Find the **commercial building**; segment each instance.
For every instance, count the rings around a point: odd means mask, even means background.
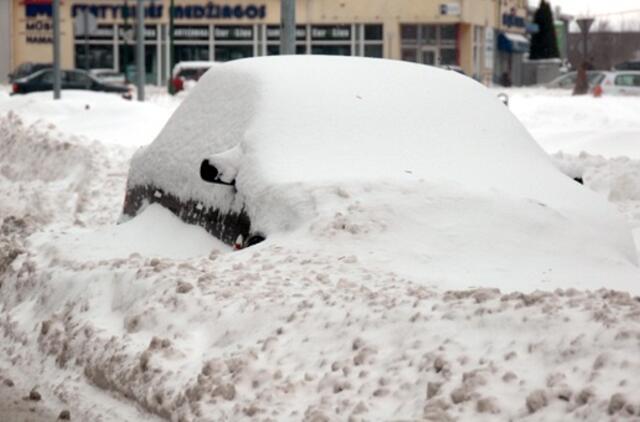
[[[525,27],[526,0],[297,0],[297,54],[330,54],[400,59],[427,64],[460,66],[467,74],[483,81],[490,81],[502,71],[515,66],[509,55],[520,53],[519,42]],[[173,11],[174,61],[195,60],[225,61],[246,57],[278,54],[279,44],[280,0],[175,0]],[[135,0],[62,0],[62,63],[64,67],[114,68],[123,71],[131,71],[134,63],[134,46]],[[6,60],[0,55],[0,61],[8,61],[11,68],[23,62],[50,62],[52,57],[51,36],[51,0],[8,0],[11,11],[11,41]],[[148,83],[164,84],[170,75],[170,0],[146,0],[145,5],[145,60]],[[496,40],[503,36],[511,43],[495,57]],[[93,29],[87,34],[82,33],[80,20]]]

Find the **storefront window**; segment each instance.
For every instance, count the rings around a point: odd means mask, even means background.
[[[175,62],[188,61],[209,61],[209,42],[210,30],[208,25],[201,25],[199,26],[174,26],[174,58]]]
[[[379,24],[369,24],[364,26],[364,35],[365,41],[383,41],[383,25]]]
[[[240,59],[244,58],[253,57],[253,45],[227,45],[229,46],[215,45],[215,60],[218,61],[223,62]]]
[[[88,64],[88,69],[103,68],[113,68],[114,64],[113,47],[112,45],[103,45],[89,44],[88,49],[88,62],[87,59],[86,48],[84,44],[75,44],[75,67],[77,68],[86,69]]]
[[[401,25],[401,37],[404,43],[404,41],[406,41],[411,42],[409,41],[417,42],[418,36],[418,26],[416,25]]]
[[[437,45],[437,25],[423,25],[421,29],[422,29],[420,38],[423,44],[432,45]]]
[[[312,45],[312,54],[317,55],[332,55],[351,56],[351,45]]]
[[[416,49],[412,49],[404,48],[402,51],[402,60],[407,61],[413,62],[417,62],[417,51]]]
[[[449,42],[456,42],[457,40],[457,25],[441,25],[440,28],[440,39],[442,44]]]
[[[430,65],[458,65],[457,42],[457,25],[453,24],[449,25],[439,25],[431,24],[415,25],[401,24],[402,46],[402,60],[417,62]]]
[[[365,45],[364,49],[364,56],[366,57],[379,58],[383,58],[383,46],[381,45]]]
[[[455,48],[451,49],[444,49],[444,48],[440,50],[440,64],[443,65],[457,65],[458,63],[457,51]]]
[[[267,55],[278,55],[280,50],[280,46],[278,45],[268,45],[267,48]],[[306,47],[303,45],[296,45],[296,53],[297,55],[301,55],[306,54]]]
[[[254,57],[254,28],[251,24],[242,26],[239,25],[235,26],[214,26],[215,52],[215,60],[221,62],[250,57]]]
[[[176,62],[187,61],[209,61],[209,49],[208,45],[175,45],[174,48],[175,54],[174,58]]]

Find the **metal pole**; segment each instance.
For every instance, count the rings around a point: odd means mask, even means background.
[[[296,50],[295,41],[296,43],[296,31],[295,8],[295,4],[296,0],[281,0],[281,15],[280,38],[280,55],[290,55],[295,54]]]
[[[137,79],[138,101],[144,101],[145,66],[144,55],[144,0],[137,0],[136,15],[136,67]]]
[[[85,59],[84,68],[88,71],[90,66],[89,63],[89,40],[88,36],[89,18],[89,9],[84,9],[83,13],[84,35],[84,47]]]
[[[169,15],[169,29],[168,27],[169,35],[169,67],[168,72],[169,94],[175,94],[175,88],[173,84],[173,74],[172,74],[175,63],[174,62],[175,58],[174,43],[174,6],[175,8],[174,0],[170,0]]]
[[[60,99],[61,82],[60,61],[61,52],[60,51],[60,0],[53,0],[53,66],[54,80],[53,82],[54,100]]]

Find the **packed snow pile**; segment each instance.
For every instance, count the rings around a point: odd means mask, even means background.
[[[286,236],[286,243],[321,238],[346,251],[354,247],[370,258],[372,265],[384,263],[407,276],[420,277],[427,271],[442,284],[453,287],[486,286],[529,290],[565,286],[596,288],[615,273],[609,287],[640,289],[635,249],[628,226],[609,204],[558,171],[518,121],[491,92],[470,79],[449,71],[396,61],[351,58],[301,57],[267,57],[232,62],[211,69],[176,111],[154,142],[133,156],[128,187],[153,186],[187,201],[194,200],[226,212],[244,210],[251,219],[252,230],[270,237]],[[235,177],[237,193],[229,187],[209,184],[199,178],[200,163],[206,158]],[[503,282],[518,277],[517,285]]]
[[[237,172],[238,190],[247,189],[247,204],[261,199],[278,211],[293,210],[291,228],[274,230],[264,243],[235,253],[153,204],[127,223],[118,225],[131,150],[65,134],[60,128],[12,115],[0,116],[0,243],[0,410],[3,388],[16,388],[14,397],[26,396],[36,387],[45,401],[70,408],[72,421],[170,421],[271,420],[285,421],[384,420],[481,421],[485,420],[594,421],[640,417],[639,380],[640,303],[632,277],[638,278],[616,206],[634,223],[638,162],[587,156],[556,155],[552,161],[571,178],[561,174],[511,119],[503,125],[503,142],[485,139],[490,150],[481,155],[485,169],[453,144],[440,144],[428,167],[411,155],[407,169],[397,142],[381,157],[381,146],[352,178],[341,165],[350,159],[346,147],[332,162],[314,138],[307,145],[326,168],[308,160],[286,164],[257,142],[252,120],[231,152],[221,156],[229,173]],[[193,183],[201,159],[217,155],[214,149],[202,158],[198,149],[165,164],[189,167],[183,183]],[[306,183],[288,183],[304,165],[313,173],[300,174]],[[511,177],[512,159],[523,159],[522,168]],[[265,182],[250,185],[250,173],[265,175]],[[275,223],[284,217],[255,208]],[[456,170],[450,178],[442,169],[448,164]],[[582,174],[586,187],[570,179]],[[434,75],[443,83],[453,76]],[[340,126],[339,115],[328,120]]]
[[[53,100],[52,92],[38,92],[25,95],[10,96],[6,93],[0,92],[0,117],[10,112],[17,113],[26,124],[33,124],[46,119],[46,124],[54,124],[58,131],[77,137],[81,136],[90,141],[97,139],[104,143],[126,146],[138,146],[147,144],[153,140],[171,114],[179,104],[180,100],[165,95],[161,96],[153,90],[149,93],[147,101],[143,103],[125,100],[116,94],[87,91],[63,90],[61,100]]]
[[[576,156],[563,153],[557,153],[552,156],[553,160],[561,171],[573,178],[581,178],[585,185],[614,204],[631,224],[635,236],[636,246],[640,252],[640,160],[636,160],[625,157],[620,157],[608,159],[598,155],[592,155],[585,153]]]
[[[510,109],[518,118],[542,147],[549,153],[563,152],[573,154],[584,152],[601,155],[608,158],[623,156],[640,159],[640,96],[605,96],[601,98],[590,96],[572,96],[570,90],[530,89],[517,89],[495,89],[494,92],[506,91],[510,98]]]

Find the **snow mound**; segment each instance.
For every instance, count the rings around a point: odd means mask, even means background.
[[[24,95],[4,96],[0,92],[0,116],[12,111],[16,113],[28,124],[39,122],[55,125],[59,131],[74,137],[82,136],[90,141],[98,139],[104,143],[135,147],[150,143],[180,102],[173,98],[159,97],[151,92],[147,101],[143,103],[125,100],[116,94],[86,91],[63,90],[61,100],[53,100],[51,92],[37,92]]]
[[[300,56],[247,59],[221,65],[208,72],[173,115],[155,141],[134,156],[127,186],[151,185],[178,196],[183,201],[194,199],[226,211],[245,211],[251,219],[252,231],[304,244],[322,239],[346,251],[354,248],[373,259],[372,265],[390,266],[415,278],[428,273],[448,286],[465,287],[490,282],[494,287],[529,289],[566,286],[601,287],[615,273],[615,288],[639,288],[635,249],[629,228],[611,205],[558,171],[523,127],[496,97],[481,85],[454,72],[408,63],[375,59]],[[206,158],[236,176],[237,195],[232,189],[209,184],[199,179],[200,162]],[[517,277],[519,286],[509,285]]]
[[[601,98],[590,96],[572,96],[570,90],[524,89],[500,89],[506,91],[510,97],[510,109],[527,128],[539,144],[550,153],[562,152],[574,154],[584,152],[603,155],[608,158],[623,156],[640,159],[640,97],[625,97],[605,96]]]
[[[173,215],[170,211],[156,204],[152,204],[136,217],[122,224],[115,226],[108,226],[94,230],[78,229],[67,233],[48,246],[54,249],[51,254],[63,259],[82,261],[95,261],[127,258],[133,254],[138,254],[142,256],[178,259],[186,259],[209,255],[212,251],[223,252],[230,251],[229,247],[207,233],[203,228],[186,224]],[[40,244],[44,249],[50,241],[48,234],[40,240],[36,237],[32,239],[36,245]]]

